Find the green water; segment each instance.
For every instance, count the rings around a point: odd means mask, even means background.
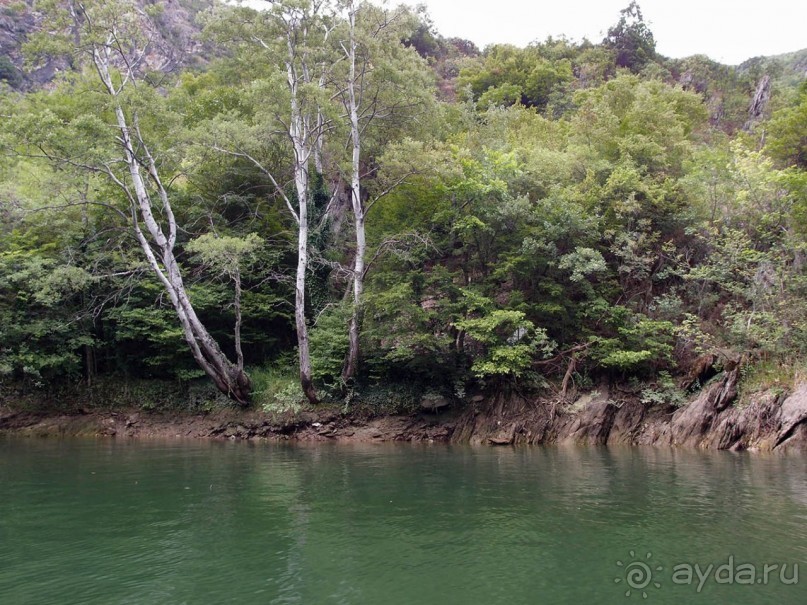
[[[396,446],[350,447],[284,447],[271,445],[0,440],[0,604],[90,604],[351,603],[384,604],[615,603],[806,604],[807,600],[807,461],[802,457],[774,457],[645,449],[554,448],[521,450]],[[698,578],[672,577],[676,565],[725,565],[733,555],[735,570],[723,570],[729,579],[749,581],[749,576],[736,577],[738,564],[755,564],[760,581],[764,564],[788,564],[785,580],[792,583],[795,564],[802,568],[798,584],[783,584],[777,571],[763,584],[717,584],[713,572],[698,592]],[[642,589],[644,578],[627,577],[632,552],[650,565],[653,581]]]

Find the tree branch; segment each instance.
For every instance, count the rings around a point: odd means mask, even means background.
[[[212,148],[217,151],[235,157],[246,159],[256,166],[261,172],[269,178],[278,193],[284,201],[289,211],[297,224],[301,223],[298,215],[285,192],[282,189],[272,173],[260,162],[251,155],[244,152],[236,152],[214,145]]]

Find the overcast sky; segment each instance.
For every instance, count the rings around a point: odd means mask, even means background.
[[[807,47],[807,0],[639,0],[644,16],[655,36],[658,51],[664,55],[676,58],[702,53],[724,63],[737,64],[754,56],[786,53]],[[440,33],[448,37],[456,36],[472,40],[482,48],[487,44],[505,42],[523,46],[532,41],[563,34],[576,41],[586,37],[598,43],[610,26],[618,21],[620,11],[631,0],[421,0],[427,7]],[[402,0],[408,4],[417,4],[418,0]]]

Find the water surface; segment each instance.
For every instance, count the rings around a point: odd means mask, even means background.
[[[804,458],[646,449],[565,448],[505,449],[398,446],[285,446],[219,443],[144,443],[0,439],[0,603],[14,605],[360,603],[375,604],[612,603],[807,604],[807,462]],[[702,571],[724,565],[723,578],[734,583],[718,583],[713,570],[706,581],[683,582],[682,564]],[[783,583],[778,570],[763,580],[764,565],[787,565]],[[796,564],[803,577],[793,585]]]

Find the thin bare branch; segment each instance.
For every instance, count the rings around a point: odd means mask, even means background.
[[[235,157],[239,157],[247,160],[257,167],[263,174],[269,178],[278,193],[284,201],[295,222],[299,225],[300,219],[290,200],[273,175],[264,165],[250,154],[243,152],[236,152],[214,145],[212,148],[217,151]]]

